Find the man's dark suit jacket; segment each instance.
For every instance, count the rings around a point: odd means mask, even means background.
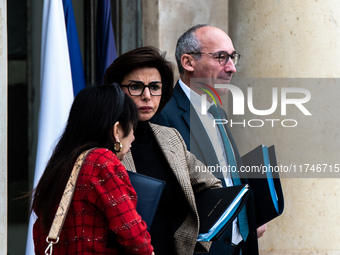
[[[151,122],[162,125],[176,128],[180,133],[184,139],[189,151],[193,153],[198,159],[208,166],[214,166],[219,165],[218,159],[216,155],[212,144],[196,112],[178,82],[175,87],[173,96],[162,111],[151,119]],[[249,234],[242,252],[243,255],[253,255],[258,254],[258,247],[256,227],[254,205],[254,199],[253,194],[251,191],[246,205],[249,228]],[[214,241],[210,249],[209,254],[218,255],[225,255],[230,254],[231,244],[231,226],[219,241]],[[242,165],[241,159],[236,145],[227,126],[226,129],[235,153],[238,167]],[[227,119],[226,113],[220,107],[220,112],[223,118]],[[242,183],[248,183],[246,178],[240,173]],[[223,176],[216,176],[216,177],[220,178]]]

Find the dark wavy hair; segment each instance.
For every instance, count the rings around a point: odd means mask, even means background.
[[[156,68],[159,72],[163,83],[161,101],[158,109],[156,113],[159,113],[170,99],[173,93],[174,78],[173,71],[173,67],[170,61],[166,60],[165,53],[161,53],[157,48],[150,46],[144,46],[130,51],[125,53],[116,59],[107,69],[104,75],[104,84],[110,83],[114,82],[120,84],[124,79],[124,77],[136,69],[145,67]]]
[[[127,95],[115,84],[104,86],[91,86],[87,87],[78,93],[72,105],[66,127],[50,158],[43,174],[37,186],[33,192],[33,201],[31,211],[33,210],[41,217],[43,228],[47,231],[52,223],[55,213],[77,157],[84,151],[93,147],[106,148],[114,151],[114,146],[115,140],[113,136],[113,126],[118,120],[126,137],[132,128],[136,127],[138,120],[138,113],[135,105],[131,98]]]

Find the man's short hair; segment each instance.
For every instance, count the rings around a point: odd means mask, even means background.
[[[181,56],[186,53],[193,52],[200,52],[201,50],[201,44],[199,40],[195,34],[196,30],[202,27],[211,26],[213,25],[205,24],[199,24],[190,28],[184,33],[180,36],[177,42],[176,47],[175,56],[177,64],[178,69],[180,74],[184,74],[184,69],[181,63]],[[202,55],[196,54],[198,55],[193,55],[195,59],[200,59]]]

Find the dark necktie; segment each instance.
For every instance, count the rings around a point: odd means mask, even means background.
[[[230,170],[236,169],[236,171],[230,171],[234,185],[240,185],[242,184],[237,170],[237,165],[234,152],[227,133],[221,121],[216,122],[216,126],[217,125],[221,135],[223,142]],[[244,241],[246,241],[246,239],[249,233],[248,223],[246,210],[246,206],[244,204],[244,206],[241,210],[238,216],[239,225],[240,233]],[[222,120],[222,118],[216,106],[212,105],[209,109],[208,112],[212,114],[215,120]]]

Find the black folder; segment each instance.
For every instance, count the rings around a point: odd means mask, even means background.
[[[148,226],[148,230],[150,230],[155,214],[157,210],[160,199],[165,185],[165,181],[164,181],[151,177],[131,171],[127,171],[129,175],[130,181],[137,194],[138,198],[137,203],[137,211],[141,216]]]
[[[254,198],[256,218],[256,223],[258,227],[270,221],[283,213],[284,207],[284,198],[278,170],[275,149],[274,145],[269,147],[261,145],[242,156],[243,167],[248,167],[248,171],[253,167],[253,171],[247,173],[248,180],[251,188],[254,193]]]
[[[234,186],[212,189],[208,189],[200,192],[195,195],[196,203],[200,221],[199,235],[198,236],[197,241],[211,241],[218,240],[226,229],[227,229],[236,217],[244,205],[248,198],[248,185],[238,185]]]

